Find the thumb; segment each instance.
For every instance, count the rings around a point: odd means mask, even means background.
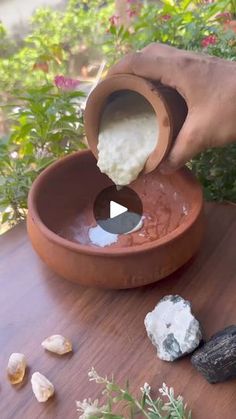
[[[200,152],[206,148],[206,141],[205,134],[201,126],[198,122],[198,118],[193,117],[188,115],[186,120],[169,153],[164,161],[160,165],[159,169],[163,174],[167,174],[173,172],[181,167],[192,158]]]

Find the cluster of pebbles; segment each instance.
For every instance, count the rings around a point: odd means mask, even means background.
[[[27,363],[25,355],[21,353],[12,353],[9,359],[7,369],[7,375],[9,380],[12,385],[14,385],[22,383],[24,379],[27,366]],[[44,375],[39,372],[33,372],[31,379],[32,390],[38,402],[46,402],[54,393],[54,386]],[[67,353],[72,351],[72,345],[70,341],[61,335],[52,335],[44,340],[41,344],[44,349],[58,355],[63,355]]]
[[[190,302],[177,295],[170,295],[161,299],[154,309],[146,315],[144,322],[148,336],[157,350],[157,355],[161,360],[168,361],[174,361],[190,353],[194,352],[191,358],[191,362],[202,375],[211,383],[221,382],[236,377],[236,326],[230,326],[214,335],[208,342],[204,343],[202,337],[202,330],[199,322],[192,313]],[[12,353],[9,359],[7,369],[7,375],[9,380],[12,385],[16,385],[23,382],[27,366],[26,356],[21,353]],[[54,393],[54,386],[44,375],[39,372],[33,372],[31,379],[32,390],[38,402],[46,402]],[[44,340],[41,344],[44,349],[58,355],[63,355],[72,351],[72,345],[70,341],[61,335],[52,335]]]
[[[200,373],[211,383],[221,382],[236,377],[236,326],[230,326],[214,335],[211,338],[207,343],[203,342],[201,326],[199,322],[194,316],[191,311],[191,303],[178,295],[170,295],[161,299],[154,309],[154,310],[147,314],[144,322],[148,336],[157,350],[157,356],[161,359],[167,361],[173,361],[195,351],[191,357],[191,362]]]

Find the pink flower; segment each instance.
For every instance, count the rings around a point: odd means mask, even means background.
[[[172,17],[170,14],[165,14],[167,15],[162,15],[161,18],[161,20],[166,21],[170,20]]]
[[[127,9],[126,12],[129,18],[132,19],[132,17],[136,16],[137,15],[137,11],[133,9]]]
[[[113,26],[117,26],[118,24],[119,19],[120,17],[116,15],[112,15],[109,19],[111,25]]]
[[[210,35],[202,39],[201,44],[202,47],[205,48],[211,45],[215,45],[217,42],[217,37],[214,35]]]
[[[65,77],[62,75],[58,75],[54,77],[54,82],[57,88],[63,90],[73,90],[77,87],[80,82],[77,80],[71,78]]]

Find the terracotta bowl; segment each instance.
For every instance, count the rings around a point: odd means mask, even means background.
[[[84,117],[86,137],[90,148],[96,158],[98,157],[98,152],[97,148],[99,131],[101,118],[104,110],[114,98],[128,92],[133,92],[137,93],[150,103],[157,117],[159,128],[158,144],[148,158],[145,165],[142,173],[148,173],[156,168],[161,162],[168,152],[171,145],[177,136],[186,118],[188,109],[185,101],[175,89],[165,86],[160,83],[144,79],[144,78],[128,74],[120,74],[118,75],[106,78],[98,84],[89,96],[86,105]]]
[[[120,236],[117,243],[102,248],[92,244],[88,239],[88,231],[90,227],[96,225],[93,214],[93,204],[96,197],[102,190],[112,184],[108,177],[100,172],[96,165],[96,159],[90,151],[82,151],[61,159],[42,172],[33,184],[29,195],[28,204],[29,208],[27,223],[29,236],[36,251],[48,266],[61,276],[69,280],[88,286],[111,288],[128,288],[140,286],[157,281],[172,273],[189,260],[199,248],[203,231],[203,199],[201,187],[188,169],[182,169],[173,175],[165,176],[155,171],[141,177],[129,186],[139,194],[143,202],[144,218],[144,224],[142,229],[133,233]]]

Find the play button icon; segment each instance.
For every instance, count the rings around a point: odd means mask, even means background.
[[[99,226],[109,233],[118,234],[125,234],[135,229],[141,221],[143,210],[142,202],[137,193],[129,187],[123,187],[119,190],[117,190],[116,186],[110,186],[100,192],[95,201],[94,206],[94,216]]]
[[[128,208],[123,206],[123,205],[118,204],[117,202],[111,201],[110,204],[110,218],[113,218],[122,214],[127,211],[128,211]]]

